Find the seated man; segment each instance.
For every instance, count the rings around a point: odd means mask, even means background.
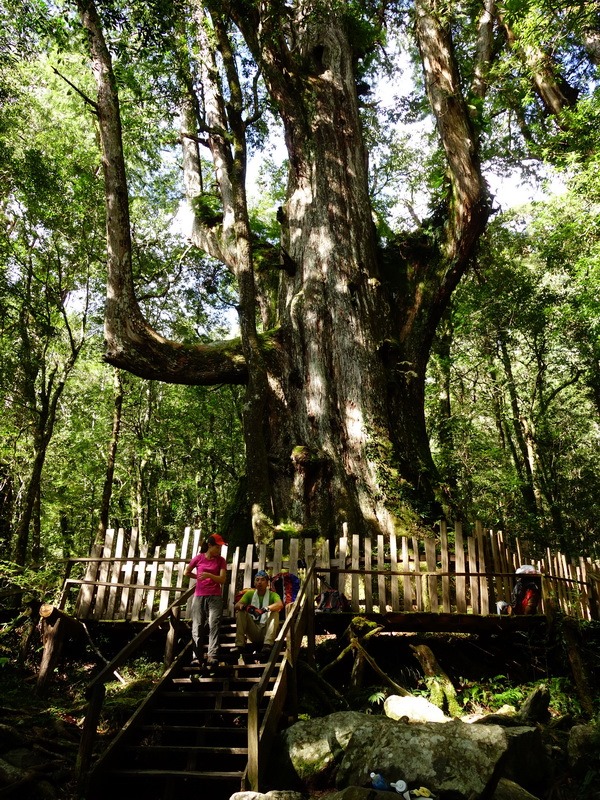
[[[253,644],[261,644],[262,648],[259,655],[261,661],[267,662],[279,628],[279,613],[283,608],[283,603],[279,595],[269,589],[269,577],[265,570],[260,570],[255,574],[254,589],[246,592],[234,606],[237,615],[236,622],[236,656],[242,655],[247,637]]]

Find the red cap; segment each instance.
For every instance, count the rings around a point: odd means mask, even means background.
[[[210,537],[214,542],[214,544],[216,544],[220,546],[226,546],[227,542],[222,538],[220,534],[214,534]]]

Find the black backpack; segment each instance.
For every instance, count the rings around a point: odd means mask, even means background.
[[[347,612],[351,610],[351,606],[345,595],[334,589],[329,588],[324,590],[316,597],[316,607],[314,611],[324,613],[336,613]]]

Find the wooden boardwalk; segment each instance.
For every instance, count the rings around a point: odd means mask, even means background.
[[[509,600],[517,565],[531,562],[542,575],[542,612],[546,611],[550,602],[566,615],[585,620],[599,619],[600,593],[600,563],[584,557],[573,560],[560,553],[546,552],[542,558],[530,559],[520,541],[509,547],[502,533],[476,524],[473,535],[465,536],[459,523],[451,529],[441,522],[437,536],[363,539],[344,530],[336,542],[314,541],[309,538],[276,539],[272,546],[252,545],[242,548],[227,548],[228,578],[225,588],[226,614],[232,616],[235,593],[252,585],[256,569],[266,569],[272,575],[287,570],[303,577],[299,562],[315,559],[317,573],[347,596],[354,613],[387,615],[391,614],[486,615],[495,614],[497,600]],[[139,542],[136,530],[108,530],[104,543],[95,546],[89,558],[69,558],[58,608],[80,619],[150,622],[161,614],[191,585],[184,577],[185,566],[200,547],[201,531],[186,528],[180,540],[149,552],[147,545]],[[189,607],[181,615],[189,618]]]

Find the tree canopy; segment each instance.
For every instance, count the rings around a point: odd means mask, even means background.
[[[39,3],[4,5],[0,168],[7,188],[3,202],[1,309],[5,440],[2,467],[2,535],[21,564],[39,552],[42,518],[63,548],[88,546],[107,503],[113,521],[141,521],[150,537],[193,518],[243,536],[267,541],[278,529],[331,534],[343,521],[362,534],[403,532],[445,513],[469,520],[476,514],[543,540],[586,549],[591,543],[599,402],[597,307],[598,12],[594,3],[447,3],[430,0],[391,3],[289,2],[95,2]],[[561,199],[501,215],[485,178],[513,170],[541,181],[549,168],[562,170],[569,185]],[[99,314],[104,313],[105,365],[100,365]],[[93,510],[73,507],[83,490]],[[273,156],[276,140],[282,140],[286,158]],[[85,467],[72,470],[78,452]],[[107,295],[100,298],[106,268]]]

